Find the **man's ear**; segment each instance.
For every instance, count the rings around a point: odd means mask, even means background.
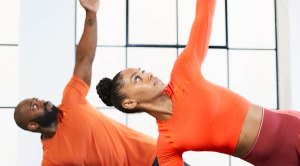
[[[132,109],[136,107],[137,103],[135,100],[131,99],[125,99],[122,104],[123,108],[128,109]]]
[[[39,124],[35,122],[29,122],[27,126],[27,129],[31,131],[32,131],[36,130],[39,126]]]

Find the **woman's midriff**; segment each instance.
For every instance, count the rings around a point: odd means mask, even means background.
[[[261,125],[262,121],[263,113],[263,108],[260,106],[252,104],[251,103],[243,124],[243,125],[239,138],[238,143],[234,152],[233,156],[241,158],[242,157],[248,154],[252,149],[255,143],[260,130]]]

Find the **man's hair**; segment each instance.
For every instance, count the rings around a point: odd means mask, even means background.
[[[23,114],[21,110],[21,108],[22,104],[20,102],[16,107],[14,111],[14,118],[17,125],[18,126],[23,129],[26,130],[27,130],[27,128],[24,121]]]

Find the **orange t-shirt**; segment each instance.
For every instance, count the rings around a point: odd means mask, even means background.
[[[237,144],[242,126],[250,103],[242,97],[225,88],[216,85],[206,80],[201,73],[201,65],[206,54],[209,42],[215,5],[215,0],[197,0],[196,15],[192,28],[188,43],[185,49],[175,63],[171,75],[170,81],[165,91],[171,98],[173,106],[173,112],[171,118],[166,121],[161,121],[157,120],[159,131],[159,136],[157,141],[158,155],[158,159],[161,166],[167,165],[174,166],[183,165],[182,157],[182,153],[186,151],[214,151],[229,154],[233,154]]]
[[[156,156],[156,149],[155,140],[147,136],[128,128],[125,126],[103,115],[85,99],[89,89],[88,85],[77,77],[73,76],[64,91],[62,102],[59,108],[62,112],[59,116],[56,134],[50,140],[42,140],[43,148],[43,158],[42,165],[45,166],[126,166],[151,166]]]

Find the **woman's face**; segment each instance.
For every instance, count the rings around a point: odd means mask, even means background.
[[[127,68],[129,69],[126,69],[121,72],[123,84],[124,85],[120,92],[124,93],[129,99],[135,100],[138,104],[141,103],[150,103],[156,99],[157,99],[157,97],[161,96],[166,86],[161,80],[154,76],[153,75],[153,74],[140,69],[131,68]]]

